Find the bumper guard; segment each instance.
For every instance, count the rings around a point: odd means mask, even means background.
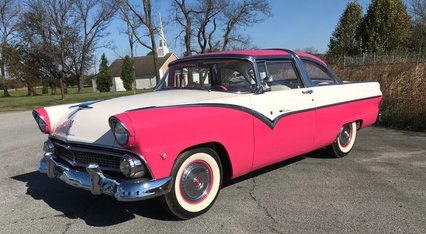
[[[49,178],[58,178],[68,184],[75,187],[91,191],[91,193],[95,195],[106,194],[114,197],[120,201],[134,201],[143,200],[163,195],[170,192],[172,180],[172,177],[167,177],[155,180],[148,180],[137,182],[123,182],[110,178],[106,177],[96,164],[89,164],[86,168],[87,172],[75,170],[57,161],[55,156],[52,153],[46,152],[40,162],[39,171],[48,175]]]

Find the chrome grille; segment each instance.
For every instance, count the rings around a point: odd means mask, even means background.
[[[101,155],[96,153],[88,152],[74,151],[75,158],[74,158],[76,163],[81,164],[87,165],[91,163],[97,163],[99,166],[104,167],[119,169],[121,157],[112,156],[108,155]]]
[[[54,155],[62,159],[67,162],[73,166],[86,167],[91,163],[96,163],[101,169],[105,170],[116,171],[120,171],[120,161],[125,153],[115,152],[105,150],[101,150],[81,147],[70,146],[64,143],[60,142],[53,142],[54,146]]]
[[[57,144],[53,144],[55,145],[54,151],[54,155],[63,157],[64,159],[68,161],[69,160],[73,161],[74,160],[74,156],[72,152],[65,147],[62,146]]]

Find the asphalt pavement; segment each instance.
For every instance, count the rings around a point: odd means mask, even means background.
[[[71,187],[55,179],[50,179],[45,175],[38,172],[38,162],[42,155],[42,144],[46,137],[39,132],[30,112],[0,113],[0,233],[203,233],[426,233],[426,134],[393,130],[373,127],[361,130],[358,135],[355,147],[349,156],[341,159],[328,158],[323,150],[298,157],[255,172],[226,184],[213,207],[205,215],[186,221],[176,220],[162,210],[159,202],[155,200],[127,203],[118,202],[113,198],[105,195],[93,196],[90,192]]]

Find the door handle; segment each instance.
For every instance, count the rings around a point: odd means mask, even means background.
[[[313,90],[305,90],[307,91],[302,91],[303,94],[312,94],[313,92]]]

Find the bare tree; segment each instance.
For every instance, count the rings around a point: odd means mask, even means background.
[[[51,87],[51,93],[56,95],[56,88],[58,85],[60,76],[59,53],[58,45],[55,42],[50,29],[50,20],[47,15],[46,10],[41,2],[29,1],[26,9],[22,12],[20,21],[17,23],[18,37],[17,49],[13,51],[22,53],[23,51],[28,50],[37,51],[44,54],[45,60],[44,67],[40,67],[40,69],[46,69],[50,74],[47,80]],[[16,70],[19,66],[15,66],[15,75],[18,74]],[[31,85],[34,82],[24,82]],[[30,54],[29,51],[23,54]],[[14,65],[12,62],[10,65]],[[21,67],[25,68],[25,66],[21,66]],[[29,87],[29,93],[31,90]]]
[[[8,92],[5,76],[5,69],[6,51],[9,41],[13,38],[13,34],[16,30],[16,25],[20,12],[20,7],[18,3],[14,0],[0,0],[0,21],[1,45],[1,60],[0,62],[1,76],[3,79],[4,84],[3,85],[3,96],[10,96]]]
[[[190,55],[194,52],[199,53],[222,50],[244,48],[250,47],[251,41],[249,37],[238,33],[238,29],[249,26],[262,21],[271,15],[270,6],[268,0],[246,0],[242,1],[236,0],[198,0],[195,2],[187,3],[186,0],[174,0],[172,3],[174,14],[174,22],[182,28],[180,34],[184,34],[184,42],[186,50],[185,55]],[[197,40],[197,47],[192,45],[192,40]],[[222,31],[223,35],[218,35]]]
[[[198,3],[196,7],[196,22],[198,27],[197,38],[200,49],[197,53],[203,53],[211,51],[217,46],[217,42],[212,41],[214,40],[213,36],[216,31],[217,27],[216,18],[221,12],[223,12],[226,5],[226,1],[218,0],[198,0]],[[213,25],[209,28],[210,23]],[[210,30],[210,32],[207,31]]]
[[[54,36],[54,40],[58,43],[58,47],[60,56],[61,74],[60,81],[61,95],[62,99],[65,99],[64,89],[64,85],[63,81],[65,80],[66,72],[65,74],[67,64],[66,64],[68,48],[67,33],[76,33],[76,23],[74,20],[74,16],[72,12],[74,1],[70,0],[45,0],[48,15],[51,20],[51,26],[50,30],[53,36]]]
[[[60,71],[59,83],[61,91],[61,98],[65,100],[64,82],[67,71],[71,70],[68,63],[70,59],[69,54],[70,50],[69,46],[76,40],[79,30],[78,20],[77,22],[74,8],[75,0],[28,0],[27,5],[30,20],[21,24],[28,28],[27,32],[35,34],[31,37],[41,40],[43,45],[45,48],[45,52],[53,61],[57,61]]]
[[[82,91],[84,75],[88,67],[89,61],[93,52],[97,49],[105,46],[99,44],[100,39],[105,38],[109,33],[107,30],[116,10],[116,1],[96,0],[75,0],[76,3],[77,19],[82,28],[81,34],[80,52],[76,54],[72,53],[71,55],[80,55],[73,60],[78,61],[78,65],[76,73],[76,77],[78,84],[78,92]]]
[[[426,47],[426,0],[411,0],[409,3],[409,8],[412,21],[411,28],[411,37],[408,44],[413,48],[419,50],[419,55]]]
[[[124,1],[133,16],[139,21],[136,25],[131,19],[132,15],[128,14],[124,16],[126,23],[131,29],[135,37],[136,41],[144,47],[150,50],[152,54],[154,63],[155,74],[156,78],[156,82],[158,85],[160,79],[157,50],[155,39],[155,35],[158,30],[155,26],[152,13],[152,5],[150,0],[143,0],[143,12],[139,12],[136,6],[132,5],[129,1]],[[146,43],[142,38],[142,37],[146,36],[150,38],[150,43]],[[138,29],[142,29],[143,33],[141,36]],[[139,25],[142,27],[138,28],[138,26]]]
[[[172,5],[174,9],[175,17],[174,21],[179,24],[182,28],[184,30],[180,33],[184,33],[185,54],[183,55],[188,56],[192,55],[192,48],[191,44],[192,36],[192,23],[193,19],[192,19],[197,12],[194,10],[192,6],[188,6],[186,2],[186,0],[174,0],[172,4]]]
[[[411,0],[410,3],[410,12],[414,21],[426,25],[426,0]]]
[[[132,64],[133,76],[133,86],[132,84],[133,93],[136,94],[136,79],[135,75],[134,58],[134,50],[135,44],[137,41],[134,34],[133,33],[132,29],[132,25],[136,28],[140,28],[140,24],[139,22],[134,16],[131,12],[127,4],[121,4],[119,7],[120,15],[121,19],[126,23],[126,27],[122,32],[126,34],[128,38],[128,40],[130,51],[130,56]]]
[[[8,72],[10,76],[14,77],[15,80],[19,80],[24,83],[27,87],[27,96],[31,96],[38,95],[34,87],[35,85],[40,84],[40,80],[45,80],[49,75],[49,71],[45,70],[47,63],[50,63],[49,58],[39,49],[41,48],[31,47],[26,44],[19,43],[12,47],[7,48],[9,57],[7,61]]]
[[[242,37],[236,33],[238,27],[246,27],[263,21],[267,17],[271,16],[271,12],[269,2],[265,0],[246,0],[242,1],[231,1],[224,11],[223,15],[225,27],[224,28],[224,32],[222,44],[222,50],[224,51],[228,49],[228,46],[232,40],[238,40]]]

